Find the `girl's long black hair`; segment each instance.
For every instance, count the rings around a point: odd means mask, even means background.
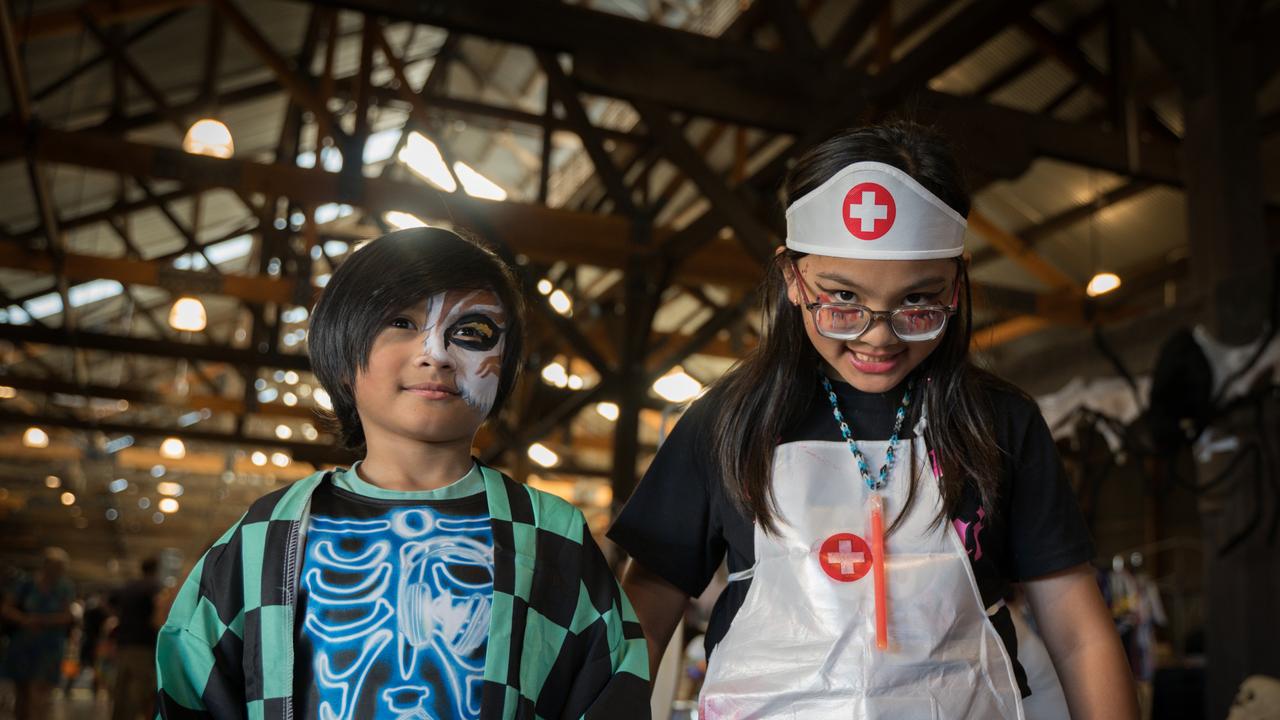
[[[764,333],[758,346],[711,388],[708,399],[714,409],[707,438],[713,466],[718,467],[727,496],[767,531],[776,532],[777,513],[771,479],[775,447],[787,429],[800,422],[821,398],[819,380],[822,360],[807,337],[801,309],[788,300],[786,278],[790,261],[803,255],[789,250],[777,255],[767,274],[762,296]],[[938,520],[955,516],[966,482],[976,487],[987,515],[995,515],[1002,460],[994,432],[992,390],[1021,391],[969,362],[969,348],[972,331],[971,294],[967,270],[962,263],[960,307],[938,347],[914,371],[920,380],[912,414],[927,413],[926,444],[935,453],[944,477],[939,488],[943,503]],[[788,206],[849,165],[861,161],[879,161],[902,169],[964,217],[970,212],[970,201],[959,167],[947,143],[931,130],[912,123],[901,122],[845,131],[806,152],[789,172],[784,189]],[[915,495],[915,482],[897,519],[903,518]]]

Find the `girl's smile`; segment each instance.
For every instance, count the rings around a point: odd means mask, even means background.
[[[873,375],[880,375],[892,373],[897,366],[900,360],[904,359],[906,352],[905,348],[887,352],[882,351],[872,352],[863,352],[846,347],[845,356],[849,364],[858,372]]]

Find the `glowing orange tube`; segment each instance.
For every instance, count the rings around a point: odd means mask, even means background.
[[[883,520],[883,503],[879,494],[873,494],[870,499],[871,542],[875,601],[876,627],[876,647],[882,651],[888,648],[887,627],[887,597],[885,573],[885,550]]]

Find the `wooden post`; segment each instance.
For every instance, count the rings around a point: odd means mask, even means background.
[[[1225,2],[1188,2],[1189,22],[1182,69],[1186,133],[1183,146],[1192,264],[1192,280],[1198,292],[1208,300],[1206,321],[1220,340],[1237,345],[1257,339],[1268,316],[1269,265],[1265,227],[1256,98],[1256,47],[1245,19],[1233,25]]]

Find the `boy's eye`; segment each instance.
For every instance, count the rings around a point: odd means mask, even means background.
[[[402,316],[398,316],[389,321],[389,326],[401,329],[415,329],[416,327],[412,321]]]
[[[473,315],[461,319],[450,328],[448,336],[450,342],[471,350],[480,351],[487,351],[493,349],[501,337],[502,329],[490,318],[478,315]]]

